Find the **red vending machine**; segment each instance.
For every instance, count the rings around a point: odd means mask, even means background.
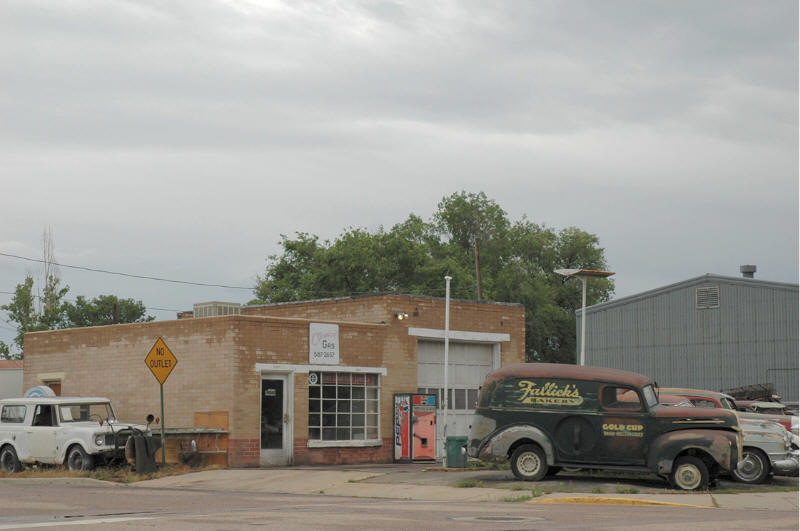
[[[420,461],[435,460],[436,452],[436,395],[428,394],[395,394],[394,399],[395,427],[394,457],[395,461]]]

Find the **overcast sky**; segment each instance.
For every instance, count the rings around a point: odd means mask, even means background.
[[[0,3],[0,252],[40,259],[42,230],[52,227],[57,260],[65,264],[150,276],[244,287],[253,285],[268,256],[279,251],[280,235],[302,231],[333,239],[347,227],[388,228],[414,213],[429,220],[441,198],[456,191],[484,192],[517,221],[522,217],[558,229],[573,225],[597,235],[616,278],[617,296],[630,295],[708,273],[738,276],[740,264],[757,264],[757,279],[798,282],[798,1],[759,2],[730,0],[342,2],[21,0]],[[140,299],[159,320],[204,300],[250,301],[251,291],[170,284],[63,268],[70,297],[109,294]],[[28,273],[38,275],[37,263],[0,256],[0,305]],[[15,332],[0,321],[0,340],[9,341]]]

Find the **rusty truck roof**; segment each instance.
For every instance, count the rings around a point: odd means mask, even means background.
[[[491,373],[487,376],[487,382],[508,377],[529,377],[552,378],[562,378],[621,383],[639,387],[652,382],[651,378],[640,374],[622,370],[598,367],[580,366],[568,364],[542,363],[520,363],[506,366]]]

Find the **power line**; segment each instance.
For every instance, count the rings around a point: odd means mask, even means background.
[[[74,269],[86,271],[127,277],[164,282],[189,285],[209,287],[216,287],[230,289],[239,289],[252,291],[255,287],[251,286],[246,287],[207,283],[195,282],[163,278],[151,276],[124,273],[101,269],[79,266],[63,264],[59,263],[58,266]],[[0,252],[0,256],[4,256],[32,262],[45,263],[45,260],[37,259],[6,253]]]

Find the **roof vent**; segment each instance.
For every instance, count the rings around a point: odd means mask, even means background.
[[[754,275],[757,269],[755,265],[740,265],[740,271],[744,279],[745,278],[754,278]]]

